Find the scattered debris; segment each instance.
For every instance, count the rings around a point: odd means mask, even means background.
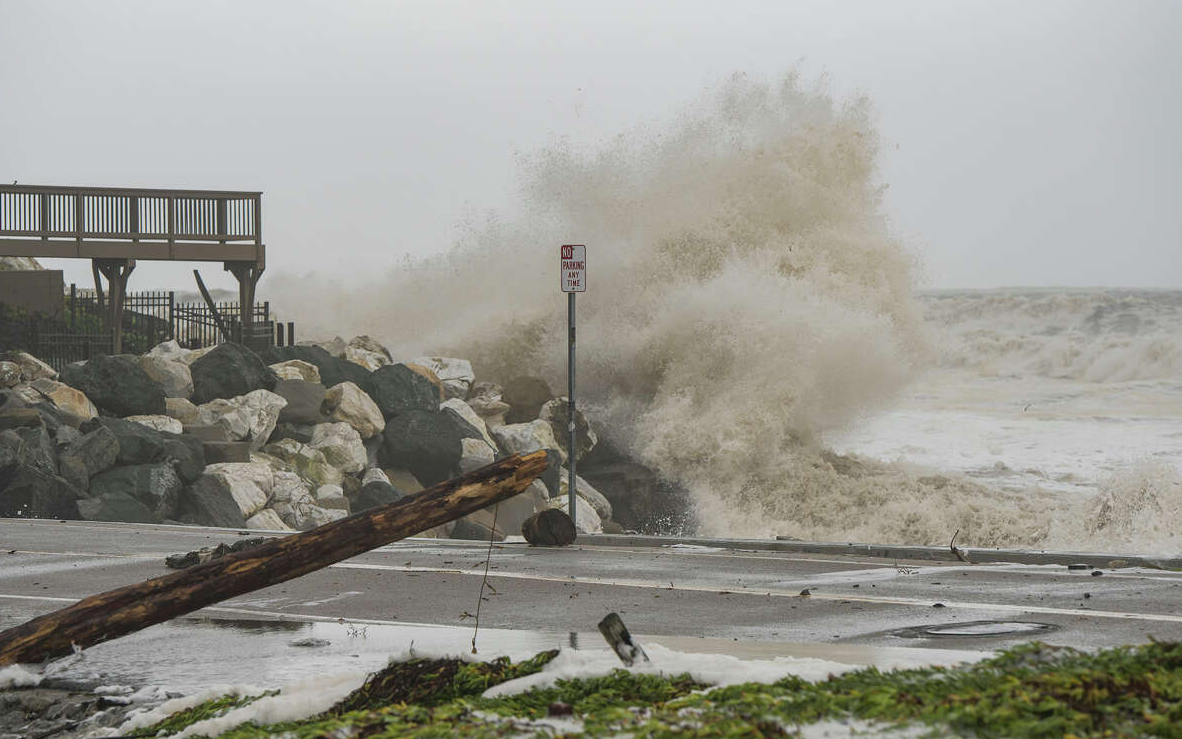
[[[183,569],[237,552],[255,548],[276,539],[276,537],[252,537],[239,540],[229,545],[222,543],[214,547],[208,547],[182,554],[174,554],[165,558],[165,565],[171,569]]]
[[[938,603],[934,603],[932,607],[935,608],[946,608],[945,604],[937,602]]]
[[[962,550],[954,545],[955,539],[961,529],[957,529],[952,538],[949,545],[951,553],[959,560],[965,563],[972,564],[966,553]]]
[[[647,655],[641,647],[633,641],[632,637],[617,613],[612,612],[599,622],[598,629],[623,663],[627,666],[632,666],[638,659],[646,663],[650,661]]]
[[[309,637],[288,642],[290,647],[324,647],[330,645],[330,641],[313,637]]]
[[[810,589],[807,588],[800,591],[799,595],[803,597],[808,597],[812,594],[811,593]]]
[[[548,705],[547,715],[550,717],[573,716],[574,712],[573,707],[569,704],[560,702],[555,702]]]
[[[1090,574],[1094,577],[1100,576],[1104,574],[1102,570],[1098,569],[1094,569]]]
[[[1090,565],[1079,563],[1075,564],[1068,564],[1067,567],[1068,570],[1082,570],[1089,569]]]

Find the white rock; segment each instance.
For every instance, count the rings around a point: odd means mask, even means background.
[[[580,476],[576,474],[576,496],[585,500],[594,508],[600,519],[610,520],[612,515],[612,506],[606,497]],[[565,498],[569,492],[569,469],[563,468],[561,472],[559,496]]]
[[[347,511],[337,508],[327,508],[316,505],[309,505],[297,509],[296,526],[297,530],[306,531],[348,516]]]
[[[347,514],[350,510],[350,504],[341,487],[337,485],[322,485],[316,489],[315,494],[316,505],[322,508],[344,510]]]
[[[462,454],[459,464],[460,473],[466,473],[486,466],[493,463],[496,459],[495,449],[482,439],[464,438],[462,442]]]
[[[589,502],[576,494],[576,530],[583,533],[602,533],[602,522],[595,509]],[[569,513],[568,497],[564,495],[550,500],[550,506]]]
[[[486,442],[495,449],[497,445],[496,441],[491,435],[485,422],[466,402],[457,398],[451,398],[440,404],[440,409],[450,409],[458,414],[467,422],[480,432]]]
[[[0,257],[0,271],[41,271],[46,269],[34,257],[16,256],[9,257]]]
[[[497,442],[501,450],[506,454],[528,453],[542,449],[550,449],[558,451],[564,462],[566,457],[565,453],[555,438],[549,423],[541,420],[535,420],[528,423],[502,425],[491,429],[491,433]]]
[[[274,488],[274,472],[268,465],[255,462],[248,463],[218,463],[207,466],[204,473],[219,480],[229,489],[243,516],[249,518],[267,506],[271,494]]]
[[[385,420],[380,410],[374,401],[354,383],[346,381],[329,388],[326,394],[323,407],[328,413],[331,420],[348,424],[356,430],[362,439],[368,439],[382,432],[385,426]]]
[[[5,359],[18,365],[21,371],[21,376],[24,382],[32,382],[41,378],[56,379],[58,373],[50,366],[28,353],[27,352],[10,352],[6,355]]]
[[[153,429],[157,431],[179,434],[183,432],[183,427],[182,422],[172,417],[159,415],[138,415],[134,416],[128,416],[125,420],[132,421]]]
[[[202,424],[223,426],[232,440],[250,440],[252,450],[257,450],[266,444],[275,427],[280,411],[287,405],[287,401],[278,395],[269,391],[260,389],[232,399],[216,399],[197,407]]]
[[[194,389],[191,372],[188,365],[175,360],[145,355],[138,358],[138,362],[140,366],[148,376],[159,383],[163,388],[166,397],[177,398],[190,398]]]
[[[273,471],[273,486],[270,501],[273,505],[277,503],[298,504],[313,504],[315,500],[311,491],[303,479],[296,473],[284,470]]]
[[[185,359],[190,352],[190,350],[181,347],[176,340],[168,340],[157,345],[147,352],[144,356],[171,361],[187,363]]]
[[[323,341],[299,341],[297,345],[306,346],[318,346],[324,349],[331,355],[335,357],[339,357],[343,356],[346,343],[341,337],[337,336],[331,340]]]
[[[21,369],[19,365],[14,362],[6,361],[0,361],[0,388],[8,388],[13,387],[21,382]]]
[[[284,362],[273,364],[269,366],[278,375],[279,379],[296,379],[318,384],[322,382],[318,367],[310,363],[300,360],[289,360]]]
[[[350,345],[345,347],[344,352],[344,358],[371,371],[392,363],[385,355],[356,346]]]
[[[253,530],[276,531],[292,531],[292,527],[288,526],[274,510],[270,509],[264,509],[251,516],[247,517],[246,522],[246,527]]]
[[[279,468],[295,472],[302,478],[309,481],[314,485],[331,484],[342,484],[343,474],[340,470],[328,463],[321,452],[293,439],[283,439],[275,443],[267,445],[264,451],[272,468]]]
[[[418,357],[408,362],[431,369],[439,378],[443,387],[444,393],[447,398],[466,398],[475,377],[470,361],[463,359],[440,357]]]
[[[362,478],[362,486],[371,482],[378,481],[388,484],[392,484],[389,478],[384,471],[378,468],[372,468],[367,470]]]
[[[166,413],[168,416],[177,420],[183,425],[193,425],[202,423],[199,410],[190,400],[183,398],[171,398],[165,397]]]
[[[321,452],[328,463],[347,473],[356,473],[365,469],[368,457],[359,432],[346,422],[315,424],[309,446]]]
[[[208,347],[193,350],[189,350],[178,356],[175,360],[187,365],[190,365],[198,359],[214,350],[217,346],[216,344]]]
[[[77,426],[98,416],[97,408],[83,392],[72,387],[48,378],[40,378],[24,387],[28,389],[24,393],[19,386],[16,391],[29,402],[33,403],[47,399],[64,414],[71,424]]]

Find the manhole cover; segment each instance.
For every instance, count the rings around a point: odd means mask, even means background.
[[[1058,630],[1058,625],[1034,622],[1010,621],[994,621],[990,620],[909,627],[892,632],[896,635],[909,638],[941,638],[958,637],[965,638],[1040,634]]]

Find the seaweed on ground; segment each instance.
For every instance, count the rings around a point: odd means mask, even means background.
[[[491,698],[481,697],[486,687],[541,670],[556,654],[550,651],[515,666],[505,659],[484,664],[450,660],[414,660],[393,665],[371,677],[364,686],[329,711],[309,719],[266,726],[244,724],[221,736],[231,739],[253,739],[283,735],[286,739],[396,737],[492,737],[533,735],[675,737],[757,737],[798,735],[803,726],[826,720],[860,720],[884,731],[894,728],[916,729],[934,736],[1013,737],[1182,737],[1182,643],[1153,643],[1089,653],[1034,642],[1011,649],[991,659],[966,667],[917,669],[885,672],[870,668],[812,683],[792,676],[770,684],[750,683],[710,689],[686,675],[673,676],[618,670],[605,676],[557,681],[553,686]],[[557,723],[545,723],[557,704],[571,715]]]

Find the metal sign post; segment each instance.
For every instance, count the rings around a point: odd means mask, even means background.
[[[569,477],[568,488],[568,511],[573,524],[576,520],[576,425],[575,421],[576,395],[575,369],[576,365],[575,347],[576,343],[575,294],[586,290],[586,245],[562,245],[560,251],[560,282],[562,291],[568,293],[568,429],[569,433],[568,454]]]

